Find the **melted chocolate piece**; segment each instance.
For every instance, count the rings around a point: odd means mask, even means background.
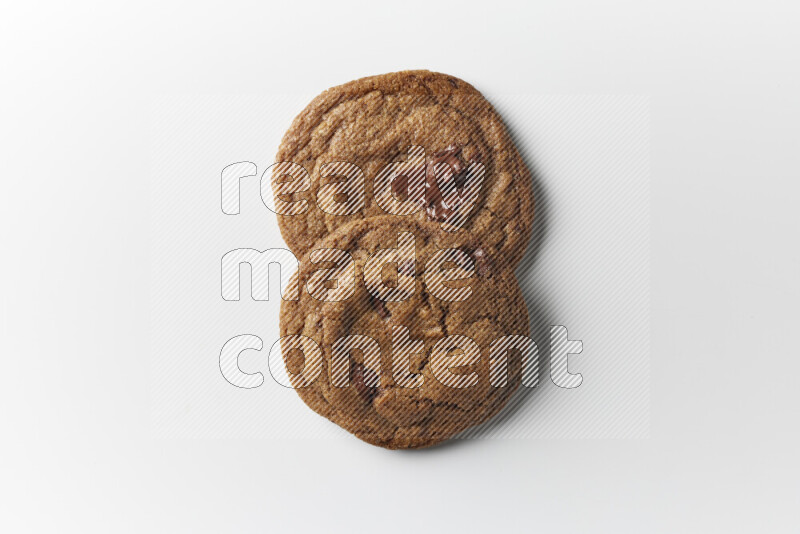
[[[357,363],[352,365],[352,380],[353,386],[360,397],[367,402],[371,402],[377,395],[379,391],[379,387],[371,387],[366,384],[368,379],[373,380],[377,378],[374,372],[366,367],[362,364]]]
[[[483,249],[479,247],[470,254],[474,261],[477,275],[483,278],[491,278],[493,275],[493,269],[494,265],[491,259]]]
[[[377,298],[373,297],[371,299],[373,307],[381,318],[384,320],[388,320],[391,316],[391,312],[383,301]]]
[[[453,214],[456,210],[446,207],[444,200],[444,196],[438,184],[436,173],[436,166],[441,163],[445,163],[450,166],[453,174],[453,181],[457,190],[461,191],[465,186],[468,167],[460,158],[462,148],[455,144],[451,144],[445,149],[434,154],[426,169],[426,188],[425,207],[428,217],[437,221],[443,221]],[[471,161],[480,161],[479,155]]]

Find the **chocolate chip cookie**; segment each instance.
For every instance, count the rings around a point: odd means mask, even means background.
[[[497,267],[494,257],[473,234],[442,232],[437,223],[410,217],[385,216],[353,221],[315,244],[302,260],[300,270],[291,283],[300,285],[300,300],[282,302],[280,318],[281,345],[285,365],[298,394],[312,409],[370,444],[392,449],[429,447],[488,419],[500,411],[521,381],[520,351],[496,351],[507,337],[529,335],[527,309],[513,275]]]
[[[279,202],[294,202],[294,208],[278,215],[281,233],[292,251],[299,257],[306,253],[312,245],[346,223],[366,218],[390,214],[437,222],[447,230],[460,229],[481,237],[482,247],[497,260],[512,270],[520,260],[530,236],[533,216],[532,178],[495,108],[472,86],[456,77],[427,71],[404,71],[359,79],[327,90],[317,97],[296,117],[283,139],[275,161],[297,164],[293,174],[284,165],[273,176],[273,192]]]

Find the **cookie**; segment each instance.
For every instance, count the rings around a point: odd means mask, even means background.
[[[412,218],[387,216],[354,221],[318,242],[304,258],[291,284],[300,283],[300,300],[283,300],[280,316],[281,345],[284,363],[298,394],[310,408],[370,444],[392,449],[429,447],[498,414],[520,382],[521,352],[513,350],[495,356],[493,343],[506,337],[529,335],[527,309],[513,275],[497,267],[478,239],[468,233],[443,233],[437,224]]]
[[[356,220],[399,213],[387,205],[401,203],[414,219],[454,224],[464,231],[480,236],[484,250],[512,270],[521,259],[532,229],[533,205],[531,176],[496,110],[473,86],[453,76],[425,71],[404,71],[359,79],[327,90],[317,97],[297,116],[284,136],[275,161],[291,162],[304,168],[308,175],[284,174],[285,166],[273,175],[273,193],[278,201],[292,202],[295,209],[278,216],[282,237],[298,258],[307,252],[312,245],[338,228]],[[465,182],[476,187],[475,198],[469,197]],[[401,165],[391,177],[391,164]]]

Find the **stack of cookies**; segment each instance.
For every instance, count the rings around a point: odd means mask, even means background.
[[[521,381],[521,351],[509,349],[508,339],[520,339],[529,333],[527,310],[514,274],[530,236],[533,216],[532,178],[497,112],[475,88],[456,77],[425,71],[406,71],[361,79],[329,89],[314,99],[294,121],[280,144],[272,185],[281,232],[290,249],[300,260],[300,270],[291,283],[300,285],[299,300],[283,300],[280,322],[284,363],[298,394],[309,407],[368,443],[392,449],[428,447],[498,414]]]

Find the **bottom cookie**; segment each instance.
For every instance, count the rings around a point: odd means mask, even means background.
[[[529,335],[527,309],[513,275],[494,268],[501,261],[487,257],[477,242],[464,233],[446,234],[437,225],[392,217],[353,222],[320,241],[302,261],[299,275],[290,283],[299,283],[300,300],[282,302],[280,327],[284,360],[295,390],[310,408],[369,443],[390,449],[427,447],[442,442],[470,427],[486,421],[500,411],[520,382],[521,352],[513,342]],[[384,252],[397,248],[396,254]]]

